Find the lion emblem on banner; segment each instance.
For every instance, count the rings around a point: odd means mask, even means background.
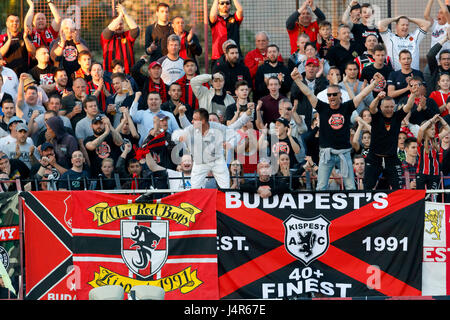
[[[429,230],[425,229],[425,231],[429,234],[434,234],[436,238],[432,238],[432,240],[440,240],[441,228],[442,224],[441,222],[443,217],[444,211],[442,210],[433,209],[425,213],[425,222],[430,222],[431,226]]]

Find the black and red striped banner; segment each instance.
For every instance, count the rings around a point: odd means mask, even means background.
[[[315,297],[407,296],[421,296],[421,268],[423,235],[424,191],[401,190],[390,192],[347,192],[283,194],[262,200],[258,195],[236,192],[218,193],[217,204],[220,298],[225,299],[243,298],[288,299]]]

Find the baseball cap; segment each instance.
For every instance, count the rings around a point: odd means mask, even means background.
[[[157,113],[156,116],[161,120],[166,119],[164,118],[169,118],[169,116],[165,114],[161,111]]]
[[[105,115],[99,114],[97,114],[92,120],[92,124],[93,124],[99,121],[103,121],[102,120],[104,116]]]
[[[157,61],[152,61],[154,62],[150,63],[148,69],[150,69],[156,66],[162,67],[160,63]]]
[[[8,125],[9,127],[12,123],[17,122],[23,122],[23,119],[22,119],[17,116],[13,116],[13,118],[12,116],[8,123]]]
[[[19,132],[17,131],[26,130],[24,131],[28,132],[28,127],[25,123],[21,122],[16,126],[16,131]]]
[[[49,143],[51,142],[44,142],[41,146],[41,151],[45,151],[46,150],[49,148],[55,149],[54,148],[53,144]]]
[[[286,119],[282,117],[280,118],[279,118],[275,121],[282,123],[285,127],[289,127],[290,121],[289,121]]]
[[[316,58],[310,58],[306,61],[305,65],[307,65],[311,63],[315,65],[315,66],[319,66],[319,60]]]

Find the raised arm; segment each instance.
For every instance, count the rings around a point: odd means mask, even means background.
[[[296,66],[291,73],[291,77],[301,91],[308,99],[312,107],[315,108],[318,102],[318,99],[314,94],[309,88],[309,87],[302,82],[302,77]]]
[[[385,32],[388,30],[388,26],[392,23],[398,21],[399,17],[398,15],[397,17],[391,18],[387,18],[379,21],[378,26],[379,31],[380,33]]]
[[[218,4],[219,0],[213,0],[213,2],[210,10],[209,19],[210,23],[215,23],[217,19],[218,15]]]
[[[424,19],[416,18],[409,18],[409,21],[414,23],[419,26],[418,27],[424,31],[428,31],[432,24],[433,23],[429,21]]]
[[[362,90],[361,91],[361,92],[352,99],[355,106],[356,107],[362,102],[369,93],[371,93],[377,84],[379,82],[383,80],[383,76],[379,73],[376,73],[373,77],[373,81]]]

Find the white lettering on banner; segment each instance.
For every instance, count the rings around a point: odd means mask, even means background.
[[[47,297],[48,297],[48,300],[77,300],[76,297],[76,295],[64,294],[53,293],[49,293]]]
[[[349,283],[333,283],[325,281],[321,283],[318,279],[310,278],[308,279],[295,282],[279,283],[262,283],[262,299],[270,299],[294,297],[300,295],[308,293],[316,293],[330,296],[334,296],[337,291],[339,297],[347,297],[347,289],[349,289],[353,286]]]
[[[229,251],[235,249],[233,250],[242,251],[248,251],[250,247],[246,245],[246,237],[244,236],[223,236],[219,237],[218,235],[217,240],[217,250]]]
[[[346,297],[347,290],[353,286],[348,283],[333,283],[325,281],[320,281],[320,278],[325,275],[319,270],[314,270],[310,267],[306,267],[304,268],[294,268],[288,278],[294,282],[278,283],[262,283],[262,295],[263,299],[286,298],[294,298],[297,296],[307,293],[318,293],[330,296],[334,296],[337,290],[339,293],[339,297]]]
[[[0,228],[0,240],[12,240],[16,238],[18,238],[19,237],[14,235],[15,231],[18,231],[18,227],[6,227],[4,228]]]
[[[368,202],[372,200],[372,207],[379,210],[384,209],[388,206],[387,194],[382,192],[368,193],[317,193],[316,194],[306,193],[292,194],[288,193],[281,195],[276,195],[270,198],[265,198],[261,200],[260,196],[256,194],[233,192],[225,192],[226,208],[231,209],[239,208],[243,206],[250,209],[259,207],[261,204],[263,209],[271,209],[276,208],[283,209],[287,208],[292,209],[304,209],[306,203],[314,204],[315,208],[326,210],[332,208],[336,210],[353,209],[360,209],[362,199]]]

